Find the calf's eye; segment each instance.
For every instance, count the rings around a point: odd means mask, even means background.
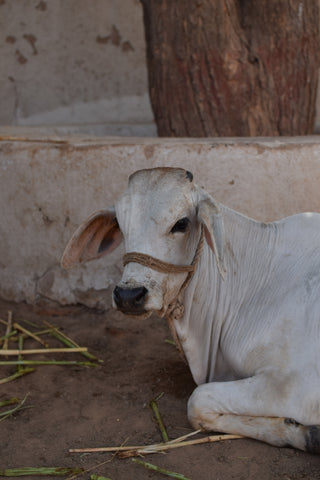
[[[184,233],[187,229],[190,222],[190,220],[186,217],[184,217],[176,222],[176,223],[172,228],[170,232],[173,233],[180,232]]]

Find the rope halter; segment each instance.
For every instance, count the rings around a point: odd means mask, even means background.
[[[137,263],[162,273],[170,274],[171,273],[188,273],[187,277],[180,288],[178,293],[171,303],[169,304],[165,315],[168,321],[171,333],[180,352],[184,356],[180,341],[178,338],[173,321],[181,319],[184,313],[184,306],[180,300],[182,294],[189,284],[198,264],[202,253],[204,242],[204,232],[203,225],[201,225],[201,231],[199,241],[191,264],[187,265],[178,265],[170,264],[146,254],[137,252],[132,252],[126,253],[123,257],[123,266],[125,266],[131,262]]]

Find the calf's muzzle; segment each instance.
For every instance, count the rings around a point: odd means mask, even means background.
[[[192,263],[188,265],[180,265],[170,264],[146,254],[138,252],[130,252],[125,254],[123,258],[123,265],[126,266],[129,262],[137,263],[162,273],[168,274],[181,273],[186,273],[187,275],[175,299],[169,304],[170,312],[176,311],[177,306],[182,316],[184,310],[178,298],[184,291],[189,283],[195,271],[202,252],[204,241],[204,230],[201,224],[201,231],[199,240]],[[146,313],[145,306],[145,302],[148,291],[144,286],[132,288],[123,288],[118,286],[114,288],[113,297],[116,307],[125,314],[134,315],[140,315]]]
[[[140,287],[132,288],[124,288],[117,286],[114,290],[113,295],[114,301],[116,305],[119,310],[126,314],[137,315],[141,314],[145,312],[144,308],[146,296],[148,291],[144,286]]]

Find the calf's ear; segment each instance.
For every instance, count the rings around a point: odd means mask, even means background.
[[[80,225],[73,235],[66,247],[60,265],[64,268],[71,268],[81,263],[99,258],[113,251],[122,242],[122,234],[119,228],[114,209],[111,208],[99,211],[90,216],[85,222]]]
[[[219,272],[223,279],[224,279],[226,272],[224,262],[225,237],[223,220],[219,206],[208,193],[201,189],[200,192],[198,206],[198,216],[203,225],[205,238],[209,246],[212,250],[214,252]]]

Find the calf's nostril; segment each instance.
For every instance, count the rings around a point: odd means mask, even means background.
[[[120,295],[120,290],[119,292],[120,288],[119,287],[115,287],[114,291],[113,292],[113,296],[116,304],[119,305],[119,304],[121,300]]]
[[[145,297],[148,291],[145,287],[141,287],[141,290],[137,292],[135,300],[136,302],[137,303],[141,304],[140,303],[144,302]]]

